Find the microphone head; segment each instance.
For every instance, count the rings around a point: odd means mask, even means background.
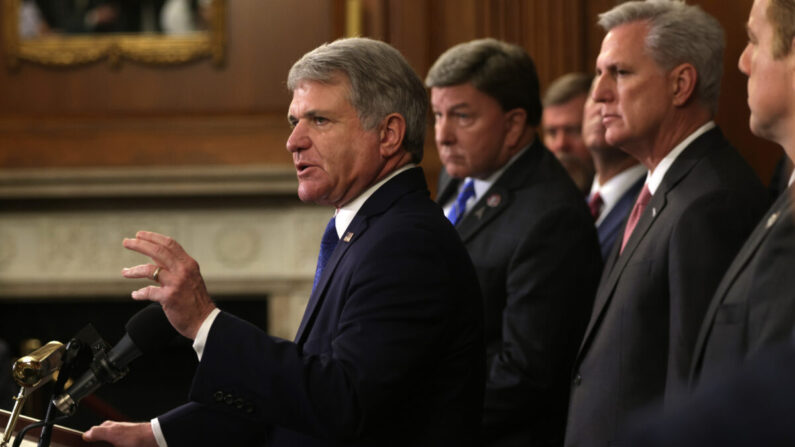
[[[125,326],[127,333],[137,348],[144,354],[148,354],[161,348],[179,334],[172,326],[167,318],[165,313],[162,308],[158,303],[152,303],[132,316],[128,321]]]

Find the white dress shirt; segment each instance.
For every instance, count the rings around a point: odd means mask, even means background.
[[[639,179],[647,174],[647,169],[641,164],[636,164],[611,178],[604,185],[600,185],[596,176],[594,179],[591,190],[591,196],[598,192],[602,199],[603,205],[598,218],[594,224],[598,227],[630,187]]]
[[[714,121],[709,121],[700,127],[671,150],[655,168],[654,171],[649,172],[647,177],[646,184],[652,196],[660,185],[667,171],[673,164],[677,157],[682,153],[685,148],[697,138],[717,126]]]

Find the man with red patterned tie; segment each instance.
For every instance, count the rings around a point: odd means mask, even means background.
[[[633,1],[621,4],[600,15],[599,23],[607,32],[597,59],[592,97],[599,105],[607,143],[617,146],[639,160],[648,170],[647,179],[616,248],[607,259],[589,324],[574,365],[566,439],[567,447],[620,445],[622,428],[635,410],[651,404],[662,404],[686,388],[690,363],[699,328],[711,298],[722,275],[767,206],[767,193],[750,167],[724,137],[713,121],[718,101],[723,55],[723,33],[719,22],[697,7],[680,2],[658,1]]]

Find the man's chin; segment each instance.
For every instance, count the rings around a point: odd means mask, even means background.
[[[459,179],[465,178],[471,175],[469,171],[457,165],[448,165],[450,166],[445,166],[445,170],[447,174],[451,177],[456,178],[461,178]]]
[[[320,205],[327,205],[327,195],[322,193],[314,188],[309,188],[299,183],[299,185],[297,193],[298,197],[302,202],[313,203]]]

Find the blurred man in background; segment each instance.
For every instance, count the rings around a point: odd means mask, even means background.
[[[583,73],[568,73],[555,80],[546,91],[543,100],[543,113],[542,118],[544,142],[548,149],[556,155],[580,189],[585,195],[589,190],[594,174],[594,167],[591,155],[585,143],[581,133],[583,121],[583,107],[589,93],[592,77]]]
[[[588,205],[596,224],[603,259],[606,259],[612,250],[645,180],[646,168],[630,155],[618,148],[607,143],[605,139],[605,128],[602,122],[601,107],[589,96],[585,104],[582,135],[583,141],[591,153],[595,169],[595,175],[588,198]]]

